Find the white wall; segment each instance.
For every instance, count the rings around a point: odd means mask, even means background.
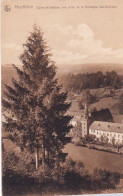
[[[101,138],[101,135],[107,137],[109,141],[109,143],[113,143],[112,142],[113,137],[115,139],[115,143],[123,144],[123,133],[110,132],[101,130],[95,130],[89,129],[89,134],[92,134],[96,136],[96,138]]]

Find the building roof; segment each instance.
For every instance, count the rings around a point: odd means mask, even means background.
[[[113,117],[109,109],[107,108],[105,109],[103,109],[99,111],[92,112],[91,115],[91,119],[98,121],[102,121],[106,122],[111,121],[113,122]]]
[[[89,129],[96,130],[100,130],[104,131],[111,132],[123,133],[123,124],[117,123],[105,122],[99,121],[95,121],[90,125]]]

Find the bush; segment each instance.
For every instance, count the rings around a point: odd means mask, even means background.
[[[93,142],[95,140],[96,136],[92,134],[88,134],[90,135],[86,135],[84,138],[85,141],[88,142]]]
[[[64,177],[65,185],[66,185],[68,189],[73,189],[71,190],[77,189],[89,190],[95,190],[112,189],[116,187],[116,186],[120,181],[120,174],[116,172],[112,172],[104,170],[98,169],[96,168],[93,172],[92,174],[89,174],[87,170],[86,171],[85,166],[82,162],[78,161],[74,161],[70,158],[68,159],[67,159],[65,164],[64,165],[65,172]]]
[[[45,187],[46,190],[49,185],[53,188],[55,184],[56,189],[67,191],[71,191],[77,193],[75,194],[79,194],[83,191],[99,190],[115,188],[118,183],[119,183],[120,179],[120,174],[116,172],[112,172],[104,170],[99,169],[95,169],[92,174],[89,174],[87,170],[85,169],[85,165],[80,161],[75,161],[70,158],[67,158],[65,162],[52,168],[47,165],[39,167],[36,171],[34,168],[33,168],[33,164],[30,166],[30,170],[28,169],[27,171],[27,166],[30,161],[30,165],[31,165],[30,158],[27,162],[28,164],[26,165],[24,161],[19,157],[13,153],[6,153],[6,155],[4,151],[3,163],[4,161],[3,170],[3,186],[4,184],[3,190],[5,194],[7,188],[7,190],[9,190],[9,186],[11,191],[15,190],[18,185],[22,189],[26,186],[28,187],[36,186]],[[31,166],[32,167],[33,169],[31,170]],[[35,191],[37,188],[35,187]]]
[[[46,166],[40,166],[36,171],[35,166],[33,156],[32,156],[26,152],[20,153],[22,154],[17,155],[13,152],[8,152],[4,151],[3,154],[2,163],[2,167],[3,183],[6,184],[24,184],[30,182],[30,181],[34,183],[48,183],[52,181],[62,183],[63,181],[63,168],[59,166],[52,167],[47,164],[44,165]]]
[[[116,187],[116,186],[120,181],[120,174],[117,172],[112,172],[100,169],[97,169],[97,168],[93,171],[92,178],[93,187],[96,186],[99,188],[97,189],[109,189],[113,188],[112,189]]]
[[[81,146],[82,145],[82,141],[81,140],[77,140],[79,141],[74,142],[75,146]]]
[[[77,193],[78,191],[79,193],[80,189],[84,188],[83,185],[84,182],[87,186],[86,181],[86,176],[88,176],[88,172],[89,171],[85,170],[85,165],[80,161],[75,161],[70,158],[68,158],[64,164],[64,177],[65,187],[68,189],[72,190],[76,190]]]

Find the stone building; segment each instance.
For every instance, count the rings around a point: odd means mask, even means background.
[[[89,117],[88,113],[89,115],[88,111],[88,107],[87,104],[85,104],[84,115],[85,116],[81,117],[81,122],[80,120],[81,125],[81,129],[82,137],[84,137],[84,136],[89,134],[89,128],[90,122]]]
[[[88,111],[88,107],[87,104],[85,104],[84,115],[85,116],[81,117],[81,125],[82,137],[84,137],[84,136],[89,134],[89,128],[91,124],[95,121],[111,122],[114,122],[113,117],[109,109],[108,108],[104,109],[102,109],[99,111],[89,113]]]
[[[117,123],[105,122],[99,121],[95,121],[90,125],[89,130],[89,134],[95,135],[98,140],[100,141],[109,143],[114,144],[123,144],[123,124]]]
[[[72,126],[73,124],[73,128],[71,131],[71,136],[77,138],[77,137],[79,138],[84,137],[89,134],[94,135],[95,135],[98,140],[104,142],[115,144],[123,144],[123,124],[117,123],[114,122],[113,117],[109,109],[108,108],[104,109],[99,110],[101,111],[97,111],[90,113],[88,112],[88,108],[87,104],[85,104],[84,115],[82,116],[74,116],[74,117],[71,122]]]

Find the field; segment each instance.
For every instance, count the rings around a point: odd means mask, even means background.
[[[123,173],[123,155],[116,154],[105,152],[95,150],[86,148],[84,147],[75,146],[74,144],[69,144],[65,146],[64,152],[67,152],[69,157],[70,157],[74,160],[78,160],[83,162],[85,164],[85,168],[91,172],[92,172],[94,168],[106,169],[107,170],[112,171],[119,172]]]
[[[69,143],[71,144],[67,144],[64,149],[64,152],[68,153],[68,157],[70,157],[74,160],[77,160],[82,161],[85,165],[86,169],[88,169],[91,173],[95,167],[112,171],[120,172],[123,173],[123,155],[115,154],[106,152],[98,151],[93,149],[89,149],[84,147],[74,146],[76,145]],[[9,140],[4,140],[4,146],[7,151],[15,151],[16,153],[20,153],[20,149],[14,143]]]

